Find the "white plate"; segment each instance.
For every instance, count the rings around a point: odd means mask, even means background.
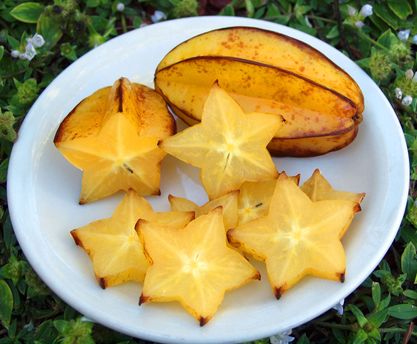
[[[86,54],[60,74],[40,96],[28,114],[22,126],[10,160],[8,179],[8,203],[13,226],[19,242],[26,256],[39,275],[56,294],[87,317],[104,325],[127,334],[158,342],[185,343],[227,343],[245,341],[268,336],[283,330],[297,326],[321,314],[352,292],[372,272],[391,244],[398,229],[405,207],[408,190],[409,165],[407,151],[402,131],[393,109],[380,90],[362,70],[344,55],[322,41],[290,28],[262,21],[228,17],[200,17],[171,21],[146,27],[118,37]],[[82,250],[75,246],[69,234],[70,230],[96,219],[110,216],[121,195],[89,205],[79,206],[77,202],[80,188],[81,173],[67,163],[55,148],[52,141],[57,127],[66,114],[82,99],[101,87],[109,85],[122,75],[151,86],[156,65],[169,50],[184,40],[197,34],[217,28],[238,25],[254,26],[283,33],[303,41],[315,47],[344,69],[358,82],[365,96],[364,120],[355,141],[345,149],[321,157],[274,159],[280,171],[284,169],[290,174],[301,173],[304,181],[317,166],[337,188],[366,193],[363,210],[355,219],[343,242],[347,256],[347,271],[345,284],[308,277],[277,301],[273,296],[267,282],[265,271],[261,269],[263,281],[252,283],[227,295],[218,313],[206,326],[200,328],[192,317],[175,304],[155,304],[138,306],[140,287],[134,283],[101,291],[94,279],[90,262]],[[162,197],[153,197],[150,202],[159,210],[168,210],[166,197],[170,192],[202,203],[206,197],[199,182],[197,170],[187,166],[172,158],[164,160],[162,172]]]

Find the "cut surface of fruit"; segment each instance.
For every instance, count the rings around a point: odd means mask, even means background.
[[[222,212],[220,208],[216,208],[207,215],[203,215],[188,224],[185,228],[175,229],[140,220],[136,227],[151,265],[146,274],[142,294],[140,298],[140,304],[147,302],[166,302],[177,301],[198,320],[201,326],[207,323],[213,316],[222,302],[226,291],[237,288],[253,279],[259,279],[260,275],[252,265],[241,255],[227,246],[227,241],[222,218]]]
[[[266,146],[280,125],[280,120],[276,115],[252,113],[245,114],[236,102],[223,90],[216,83],[212,88],[205,104],[202,117],[202,122],[162,141],[159,146],[168,153],[183,161],[201,169],[201,176],[202,182],[211,200],[219,197],[231,191],[238,190],[244,181],[260,181],[275,178],[278,174]]]
[[[290,288],[306,275],[310,275],[332,280],[343,281],[346,267],[344,250],[340,238],[340,233],[345,232],[354,215],[360,208],[358,203],[347,200],[339,200],[312,202],[300,189],[296,184],[287,177],[281,175],[277,182],[272,198],[268,214],[265,216],[239,226],[229,231],[228,236],[230,242],[256,258],[265,261],[268,275],[275,296],[279,298],[281,294]]]
[[[95,221],[87,225],[71,231],[71,234],[76,244],[83,248],[90,257],[92,261],[96,277],[101,286],[104,288],[130,281],[142,282],[146,271],[149,265],[146,259],[143,251],[143,247],[135,230],[135,225],[139,218],[146,219],[155,223],[177,227],[183,227],[194,218],[194,214],[181,212],[155,213],[149,203],[143,198],[137,195],[133,190],[129,190],[115,211],[111,218]]]
[[[116,82],[112,88],[106,88],[98,91],[84,101],[72,111],[62,123],[56,134],[54,143],[59,150],[70,163],[83,171],[80,204],[97,200],[110,195],[120,190],[126,191],[131,188],[141,195],[159,194],[160,174],[160,164],[165,154],[157,145],[159,140],[172,134],[175,130],[175,125],[172,118],[167,111],[163,99],[155,92],[143,86],[131,83],[126,79],[122,78]]]
[[[239,225],[246,223],[260,217],[267,215],[269,209],[270,203],[276,184],[277,179],[271,179],[271,180],[259,182],[245,182],[240,189],[238,201],[238,221]],[[300,175],[288,177],[298,186]]]
[[[362,201],[365,196],[365,193],[355,193],[335,190],[331,185],[321,173],[319,169],[316,169],[308,180],[305,181],[301,188],[301,189],[312,201],[331,200],[335,200],[339,199],[344,200],[350,200],[359,203]]]
[[[233,191],[225,195],[208,202],[201,206],[199,206],[193,202],[184,198],[178,197],[171,195],[168,196],[169,201],[170,205],[172,211],[194,211],[197,218],[198,217],[207,214],[212,210],[218,207],[222,207],[224,224],[226,230],[237,227],[238,221],[238,201],[239,191]]]
[[[224,56],[240,58],[267,64],[287,70],[307,78],[319,84],[325,85],[350,99],[357,105],[359,113],[363,113],[363,95],[358,85],[350,76],[317,50],[305,43],[288,36],[274,32],[251,27],[230,27],[211,31],[194,37],[182,43],[169,52],[158,65],[157,71],[189,58],[200,56]]]

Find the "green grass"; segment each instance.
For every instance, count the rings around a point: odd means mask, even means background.
[[[359,64],[379,85],[392,104],[402,125],[409,149],[411,167],[409,201],[407,210],[395,242],[377,269],[345,302],[345,311],[342,317],[330,311],[313,321],[293,330],[297,343],[417,343],[417,330],[413,328],[412,320],[417,317],[416,271],[417,221],[416,185],[417,147],[416,114],[417,106],[417,81],[410,80],[411,70],[417,70],[416,54],[417,44],[412,43],[413,36],[417,34],[417,0],[372,1],[373,14],[365,18],[359,13],[351,13],[348,4],[359,10],[365,1],[299,0],[234,0],[224,7],[224,1],[210,0],[198,3],[194,0],[162,0],[122,1],[125,5],[123,11],[117,11],[118,1],[100,0],[77,1],[71,0],[40,1],[31,3],[15,0],[1,0],[0,5],[0,190],[1,202],[0,214],[2,225],[0,236],[0,343],[144,343],[83,320],[79,314],[56,297],[38,278],[25,259],[14,236],[7,208],[6,177],[9,156],[19,126],[31,105],[46,86],[68,65],[89,50],[113,37],[151,22],[150,18],[156,8],[172,18],[201,14],[237,15],[263,19],[290,26],[316,36],[338,48]],[[45,38],[46,44],[36,49],[36,56],[30,61],[13,57],[26,51],[28,38],[37,32]],[[411,29],[410,37],[405,41],[398,39],[397,32]],[[255,343],[269,343],[269,339],[262,339]],[[364,27],[357,28],[357,22],[364,22]]]

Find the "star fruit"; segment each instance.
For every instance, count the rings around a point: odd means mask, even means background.
[[[177,301],[194,317],[198,320],[201,326],[205,325],[213,316],[222,302],[225,292],[239,287],[253,279],[260,279],[260,274],[244,257],[228,246],[223,222],[222,211],[220,207],[213,210],[208,214],[198,217],[183,228],[177,229],[140,220],[136,227],[151,265],[147,271],[139,304],[147,302],[166,302]]]
[[[295,183],[285,176],[280,176],[276,184],[267,215],[239,226],[228,232],[229,241],[254,257],[265,262],[270,283],[277,299],[286,291],[307,275],[344,282],[346,266],[344,249],[340,240],[341,234],[345,232],[356,212],[360,210],[359,203],[349,200],[332,200],[313,202]]]
[[[165,154],[157,145],[159,140],[171,135],[175,132],[175,123],[172,117],[167,111],[165,102],[160,95],[145,86],[129,82],[126,78],[121,78],[115,82],[112,87],[106,87],[97,91],[77,105],[63,121],[57,131],[54,141],[55,145],[68,161],[83,172],[80,200],[80,204],[94,201],[108,196],[121,190],[133,189],[142,196],[160,194],[159,188],[160,182],[160,164]]]
[[[201,123],[186,129],[179,133],[162,141],[159,146],[168,153],[183,161],[201,169],[201,180],[208,194],[210,200],[217,198],[231,191],[238,190],[245,181],[258,181],[270,179],[276,177],[278,173],[266,146],[274,135],[281,123],[281,118],[275,115],[259,113],[244,113],[241,107],[222,89],[215,83],[211,89],[204,105]]]
[[[111,218],[102,219],[71,231],[71,234],[76,244],[84,249],[91,259],[94,267],[95,276],[102,288],[104,288],[130,281],[142,282],[149,264],[144,254],[142,245],[135,229],[138,219],[143,219],[160,224],[175,227],[182,227],[194,218],[194,212],[170,212],[162,213],[154,212],[150,204],[142,197],[138,196],[135,191],[129,190],[119,204]]]
[[[365,193],[355,193],[335,190],[331,185],[325,178],[321,173],[319,169],[316,169],[308,180],[304,182],[301,188],[303,192],[309,196],[312,201],[331,200],[335,200],[339,199],[350,200],[360,203],[363,199],[365,197]]]
[[[169,194],[168,198],[170,205],[172,211],[194,211],[196,217],[207,214],[212,210],[220,206],[222,207],[223,211],[223,215],[225,230],[237,227],[238,221],[238,201],[239,191],[233,191],[220,197],[208,202],[201,206],[199,206],[193,202],[187,199],[170,195]]]
[[[268,181],[254,182],[245,182],[240,189],[238,203],[238,223],[241,224],[251,221],[267,214],[272,196],[275,188],[277,179],[266,180]],[[298,185],[300,177],[299,175],[288,177]]]

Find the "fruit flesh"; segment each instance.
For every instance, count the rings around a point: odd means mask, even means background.
[[[203,215],[191,222],[183,229],[173,229],[141,221],[137,225],[138,232],[151,265],[146,275],[140,303],[149,302],[164,302],[177,301],[203,325],[213,317],[223,300],[226,291],[237,288],[253,279],[259,279],[260,275],[243,256],[227,246],[227,241],[224,228],[221,209],[217,208],[206,215]]]
[[[343,247],[340,241],[340,234],[346,231],[355,213],[360,209],[358,203],[347,200],[338,200],[313,202],[288,178],[279,176],[267,216],[261,217],[253,221],[238,226],[228,232],[229,241],[256,258],[265,261],[268,275],[272,288],[277,298],[306,275],[310,275],[337,281],[343,281],[345,272],[345,256]]]
[[[162,141],[159,146],[168,153],[183,161],[201,169],[201,180],[211,200],[221,196],[231,191],[238,190],[242,183],[246,181],[259,181],[273,178],[278,175],[275,166],[267,150],[266,146],[280,125],[280,121],[276,116],[265,114],[245,114],[236,102],[223,90],[215,84],[211,90],[205,104],[201,123],[186,129],[176,135]]]
[[[146,271],[149,265],[146,259],[143,251],[143,247],[135,230],[135,226],[139,218],[145,219],[163,225],[167,225],[175,227],[183,227],[194,218],[194,213],[177,212],[155,213],[149,203],[143,198],[138,196],[133,190],[129,190],[115,211],[111,218],[95,221],[87,225],[71,231],[71,234],[76,244],[82,247],[90,257],[93,264],[96,277],[100,285],[104,288],[120,284],[129,281],[142,282]]]
[[[288,36],[265,30],[248,27],[233,27],[208,32],[194,37],[177,46],[167,54],[157,67],[157,71],[189,58],[200,56],[228,56],[255,61],[281,68],[302,76],[319,84],[324,85],[352,100],[358,109],[360,115],[363,111],[364,106],[362,92],[354,80],[345,72],[317,50],[302,42]]]
[[[238,201],[239,191],[233,191],[222,196],[218,198],[208,202],[201,206],[199,206],[193,202],[181,197],[176,197],[170,194],[168,197],[170,205],[172,211],[194,211],[197,217],[207,214],[214,209],[218,207],[222,207],[224,224],[226,230],[236,227],[238,223]]]
[[[159,140],[172,134],[175,130],[175,125],[172,117],[166,109],[164,100],[155,92],[144,86],[130,83],[126,78],[120,78],[113,86],[99,90],[79,104],[62,122],[56,134],[54,142],[57,148],[71,164],[83,171],[80,204],[91,202],[108,196],[120,190],[126,191],[132,188],[142,195],[159,194],[160,174],[160,163],[165,154],[157,145]]]

